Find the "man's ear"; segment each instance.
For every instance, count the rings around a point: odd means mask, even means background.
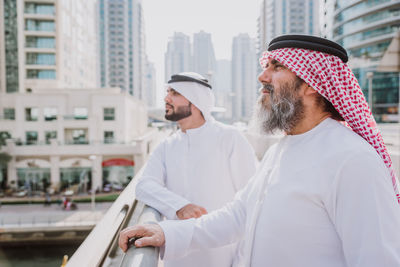
[[[304,86],[305,86],[304,93],[305,96],[309,96],[314,95],[319,93],[314,89],[314,88],[309,85],[305,83]]]

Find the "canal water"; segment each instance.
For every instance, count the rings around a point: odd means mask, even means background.
[[[3,267],[57,267],[61,266],[62,260],[64,255],[72,256],[79,246],[79,244],[73,245],[69,244],[67,245],[32,245],[28,246],[8,247],[0,247],[0,266]]]

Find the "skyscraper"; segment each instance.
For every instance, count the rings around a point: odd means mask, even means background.
[[[35,88],[59,88],[96,87],[96,40],[94,19],[95,15],[95,0],[83,1],[62,1],[50,0],[46,1],[34,0],[0,0],[0,67],[0,91],[8,93],[30,91]]]
[[[181,72],[186,71],[192,71],[190,39],[189,36],[179,32],[175,32],[173,36],[170,39],[167,46],[167,50],[165,54],[165,76],[164,80],[168,81],[171,75]]]
[[[255,46],[255,40],[251,38],[248,34],[240,34],[233,38],[232,51],[232,69],[233,111],[233,118],[237,120],[244,120],[246,121],[250,119],[257,96],[257,62]]]
[[[325,2],[323,10],[323,27],[322,31],[324,36],[332,39],[345,47],[350,56],[349,63],[365,94],[368,100],[369,82],[372,82],[372,110],[377,121],[398,121],[399,85],[399,77],[398,72],[381,72],[377,69],[383,56],[388,48],[391,42],[398,32],[400,23],[400,3],[396,1],[384,0],[386,1],[359,1],[351,3],[344,1],[337,1],[329,0]]]
[[[221,107],[225,109],[225,112],[214,114],[215,118],[221,121],[231,122],[232,116],[232,97],[233,95],[231,83],[232,82],[231,75],[231,60],[216,60],[216,75],[213,76],[214,85],[213,87],[213,91],[215,95],[215,104],[217,107]]]
[[[141,0],[98,0],[98,11],[99,17],[98,22],[99,40],[100,76],[100,83],[101,87],[118,87],[127,91],[134,96],[144,100],[146,99],[145,84],[145,44],[143,12],[142,7]]]
[[[198,32],[193,35],[193,70],[198,73],[202,75],[207,79],[214,85],[214,81],[216,73],[216,62],[214,50],[211,38],[211,34],[203,31]]]
[[[265,50],[267,44],[275,37],[284,34],[302,34],[319,35],[319,0],[263,0],[261,4],[261,11],[258,20],[258,52]]]
[[[148,107],[155,107],[156,105],[156,89],[157,91],[156,84],[156,73],[155,69],[154,64],[146,60],[146,69],[145,82],[146,98]]]

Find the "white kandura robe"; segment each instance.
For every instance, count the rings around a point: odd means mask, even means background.
[[[236,192],[243,188],[255,172],[256,159],[255,154],[251,146],[240,132],[232,127],[212,120],[207,122],[198,128],[189,130],[185,133],[179,130],[159,145],[151,155],[136,188],[136,198],[159,211],[168,219],[177,219],[176,211],[190,203],[202,206],[209,212],[220,208],[234,198]],[[236,254],[236,245],[231,245],[223,248],[213,249],[205,249],[191,253],[183,258],[165,261],[164,266],[185,267],[189,266],[194,267],[230,267]]]
[[[178,257],[190,250],[205,247],[216,247],[234,242],[239,238],[244,236],[244,262],[239,266],[267,267],[400,267],[400,207],[396,199],[388,170],[377,153],[366,141],[346,127],[331,119],[326,119],[313,129],[301,135],[285,136],[280,142],[269,149],[255,175],[244,189],[238,193],[234,201],[222,208],[197,220],[193,219],[182,221],[166,221],[159,223],[165,232],[166,242],[162,250],[164,259]]]

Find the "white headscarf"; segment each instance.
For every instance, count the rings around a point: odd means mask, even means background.
[[[182,95],[187,99],[201,111],[206,121],[212,119],[211,111],[214,106],[215,98],[213,93],[211,89],[206,86],[200,84],[195,82],[185,81],[180,82],[172,82],[167,84],[168,87],[170,87]],[[200,80],[206,79],[198,73],[190,72],[183,72],[178,74],[181,75],[186,76]]]

